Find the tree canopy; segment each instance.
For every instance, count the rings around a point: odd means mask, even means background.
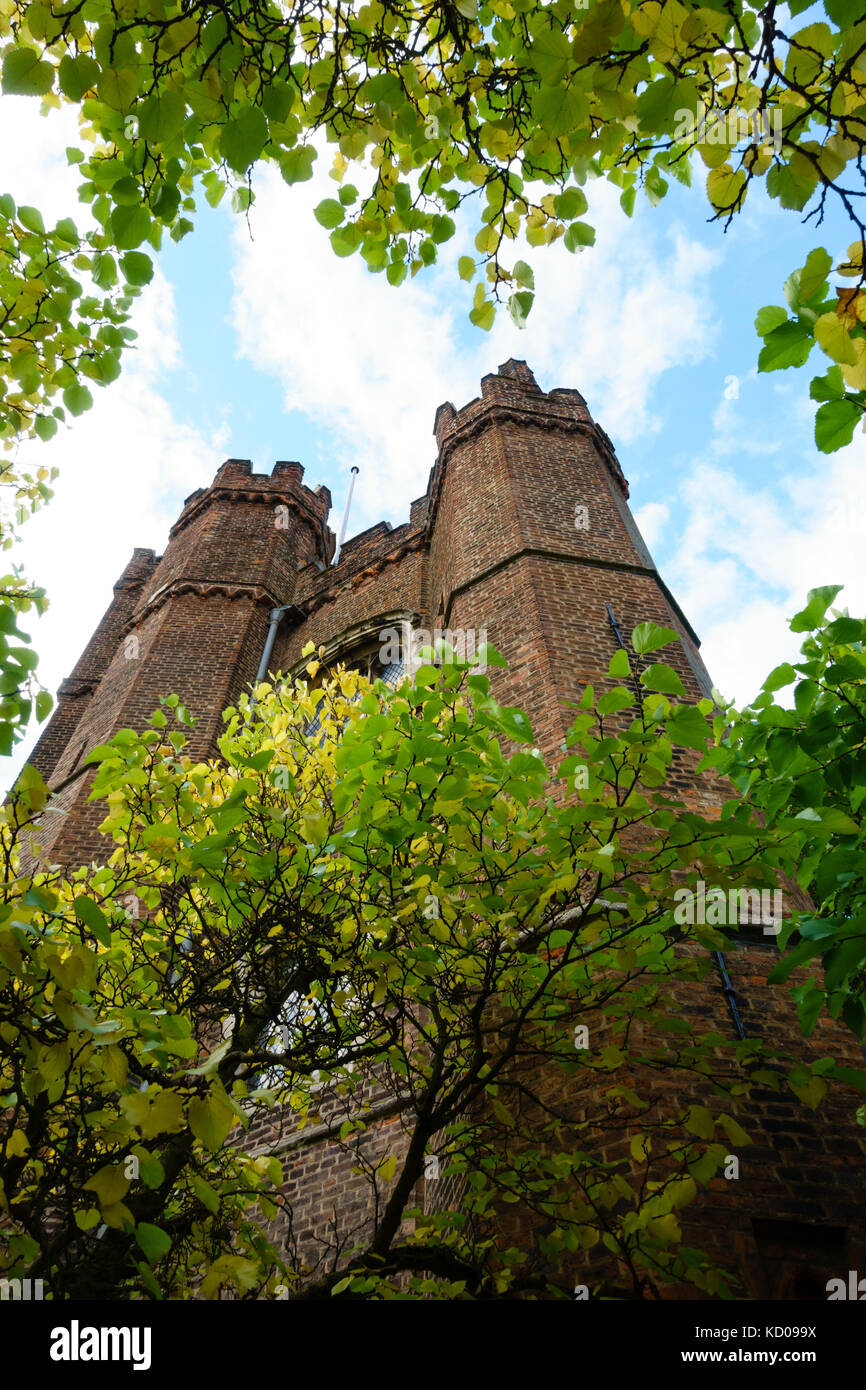
[[[866,650],[866,624],[831,606],[840,589],[830,585],[810,592],[808,605],[791,620],[792,631],[806,634],[799,662],[781,664],[769,674],[756,701],[740,714],[731,712],[730,759],[720,766],[761,814],[770,838],[783,837],[788,871],[812,901],[812,908],[792,914],[781,935],[780,944],[790,947],[769,978],[783,981],[800,965],[820,961],[822,974],[797,984],[793,989],[804,1034],[810,1034],[825,1006],[860,1038],[866,1037],[866,906],[864,902],[863,805],[866,794],[866,772],[862,753],[866,731]],[[793,706],[779,706],[774,693],[793,685]]]
[[[458,275],[474,284],[472,322],[487,329],[503,296],[518,324],[531,311],[534,271],[518,251],[562,240],[574,253],[594,243],[585,189],[598,178],[615,184],[630,215],[639,192],[657,205],[673,179],[702,182],[712,218],[725,225],[741,211],[756,180],[784,207],[820,222],[828,202],[838,201],[856,236],[847,256],[817,248],[787,291],[793,316],[763,309],[757,327],[767,338],[761,370],[802,364],[815,342],[835,365],[813,390],[821,404],[817,442],[825,450],[849,440],[866,404],[863,271],[862,164],[866,134],[866,25],[859,0],[755,4],[745,0],[555,0],[397,0],[393,3],[191,3],[187,0],[3,0],[0,11],[3,92],[30,95],[48,106],[71,104],[80,112],[80,141],[68,150],[94,223],[82,232],[68,218],[47,230],[37,209],[15,207],[14,190],[0,201],[0,289],[4,305],[0,428],[7,443],[33,431],[47,438],[65,414],[87,408],[90,380],[105,384],[117,376],[131,294],[152,276],[151,249],[192,232],[197,197],[217,204],[228,188],[239,212],[250,206],[257,166],[273,163],[290,185],[310,179],[315,160],[328,159],[337,187],[315,210],[337,256],[359,255],[394,285],[436,261],[456,229],[453,214],[464,205],[474,221],[476,255],[459,258]],[[836,254],[854,280],[840,300],[824,284]]]
[[[523,712],[496,703],[486,678],[448,652],[394,690],[339,668],[322,682],[266,683],[228,712],[217,759],[195,763],[186,752],[187,711],[171,696],[142,733],[124,730],[90,755],[114,851],[101,867],[27,869],[17,847],[38,836],[48,790],[31,768],[2,814],[4,899],[0,912],[0,1101],[9,1119],[0,1142],[2,1259],[8,1276],[43,1278],[53,1297],[475,1298],[596,1292],[644,1295],[673,1280],[725,1297],[730,1277],[683,1240],[682,1217],[731,1154],[750,1141],[736,1114],[756,1085],[815,1107],[833,1077],[862,1092],[866,1079],[823,1057],[808,1065],[689,1015],[689,997],[738,928],[677,925],[675,891],[700,879],[735,887],[770,882],[795,838],[784,824],[767,834],[749,797],[729,796],[717,817],[692,810],[669,786],[674,757],[712,768],[731,756],[727,721],[709,700],[686,704],[677,672],[655,656],[676,634],[646,622],[612,659],[607,693],[583,692],[559,767],[546,768]],[[251,1121],[279,1104],[302,1127],[324,1122],[369,1186],[370,1223],[334,1229],[319,1256],[294,1241],[294,1203],[277,1154],[252,1155],[242,1138]],[[459,1197],[421,1205],[418,1193],[430,1156],[463,1185]],[[808,826],[822,844],[851,830],[821,813]],[[400,1125],[377,1131],[374,1101],[391,1100]],[[521,1251],[508,1235],[517,1212],[535,1238]]]

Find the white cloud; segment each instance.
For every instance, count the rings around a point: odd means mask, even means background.
[[[334,435],[341,467],[358,462],[361,470],[350,534],[381,518],[404,520],[410,499],[423,491],[436,452],[431,433],[436,406],[449,398],[458,408],[478,394],[480,378],[510,356],[527,359],[543,387],[578,386],[607,431],[624,441],[661,425],[650,404],[659,375],[672,366],[700,361],[714,335],[707,281],[718,258],[677,228],[668,229],[670,244],[664,248],[662,225],[645,224],[644,256],[639,277],[633,273],[634,226],[620,211],[615,191],[602,185],[593,191],[590,216],[598,229],[598,244],[589,255],[572,256],[561,243],[536,253],[515,248],[514,259],[528,254],[536,268],[536,300],[526,330],[518,330],[503,308],[489,336],[465,325],[472,293],[456,279],[456,257],[468,249],[466,225],[442,250],[440,266],[395,290],[368,272],[360,256],[337,260],[310,209],[321,197],[334,195],[335,187],[325,174],[300,189],[287,189],[274,173],[260,180],[251,217],[252,238],[240,222],[235,228],[234,317],[240,354],[281,382],[286,408],[301,410]]]
[[[454,349],[452,312],[443,309],[432,288],[416,281],[394,290],[382,276],[372,276],[358,258],[338,260],[312,214],[310,205],[336,190],[325,177],[316,191],[286,189],[275,175],[266,174],[257,185],[257,202],[250,215],[253,240],[240,222],[235,229],[234,312],[239,354],[280,379],[286,408],[301,410],[336,437],[340,466],[360,465],[352,532],[382,517],[402,522],[411,499],[423,491],[434,456],[432,429],[436,406],[449,396],[477,394],[477,366],[459,361]]]
[[[650,550],[663,535],[670,518],[670,508],[666,503],[650,502],[634,512],[634,518],[646,543]]]
[[[65,146],[79,143],[77,119],[70,105],[41,116],[39,101],[29,97],[4,95],[0,107],[0,148],[2,152],[2,192],[11,193],[18,205],[35,204],[49,223],[70,215],[82,226],[88,209],[77,198],[79,175],[66,159]]]
[[[676,492],[660,510],[652,503],[640,510],[639,520],[647,519],[665,545],[664,576],[702,639],[703,656],[714,678],[726,695],[741,703],[753,697],[772,666],[797,656],[803,638],[788,631],[787,620],[804,605],[808,588],[835,583],[845,586],[837,602],[859,616],[866,612],[866,565],[863,554],[861,521],[866,495],[866,438],[859,432],[850,446],[829,457],[803,450],[789,461],[788,475],[782,478],[775,470],[764,479],[746,480],[721,464],[696,460]],[[732,432],[745,430],[745,423],[728,410],[721,419],[724,453]],[[675,521],[669,534],[658,523],[667,507]],[[713,454],[717,440],[710,440],[708,453]],[[799,419],[794,427],[803,438]]]
[[[578,386],[596,419],[621,444],[661,428],[661,421],[650,405],[660,377],[668,368],[701,362],[710,352],[717,330],[711,309],[710,277],[721,256],[691,239],[677,226],[664,227],[649,209],[639,208],[632,223],[620,212],[616,190],[602,184],[592,190],[589,218],[597,229],[597,242],[591,251],[574,257],[559,243],[535,256],[537,296],[526,335],[539,376],[551,378],[550,385]],[[641,248],[639,271],[634,270],[636,244]]]

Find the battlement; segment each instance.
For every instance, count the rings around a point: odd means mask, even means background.
[[[139,588],[150,579],[160,559],[152,548],[146,548],[136,547],[127,565],[113,586],[115,591]]]
[[[231,458],[225,461],[217,471],[210,487],[197,489],[185,499],[184,507],[170,534],[173,536],[187,525],[192,517],[211,502],[220,498],[255,503],[266,503],[274,507],[282,501],[309,514],[324,526],[332,505],[331,493],[327,486],[321,484],[312,490],[303,483],[304,468],[298,461],[276,461],[271,474],[253,473],[250,460]]]
[[[583,397],[578,391],[567,388],[556,388],[547,394],[541,391],[531,370],[523,360],[510,359],[494,373],[487,374],[481,381],[481,394],[456,411],[451,402],[444,402],[437,410],[434,423],[434,432],[440,451],[465,429],[475,427],[498,409],[520,413],[530,420],[535,417],[539,423],[546,419],[555,425],[557,421],[566,424],[573,422],[589,427],[594,424]]]

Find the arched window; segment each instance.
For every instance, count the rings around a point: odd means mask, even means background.
[[[404,674],[405,664],[402,652],[396,659],[392,659],[393,653],[388,644],[382,642],[377,635],[376,639],[356,644],[323,660],[322,665],[314,683],[319,683],[331,668],[342,665],[363,675],[372,682],[380,679],[392,688],[396,688]],[[321,726],[321,718],[318,712],[305,728],[305,733],[308,737],[318,732]],[[360,693],[353,698],[360,699]]]

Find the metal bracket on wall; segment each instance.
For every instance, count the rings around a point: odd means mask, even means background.
[[[617,639],[619,647],[624,650],[627,650],[623,637],[609,602],[605,603],[606,608],[610,625]]]

